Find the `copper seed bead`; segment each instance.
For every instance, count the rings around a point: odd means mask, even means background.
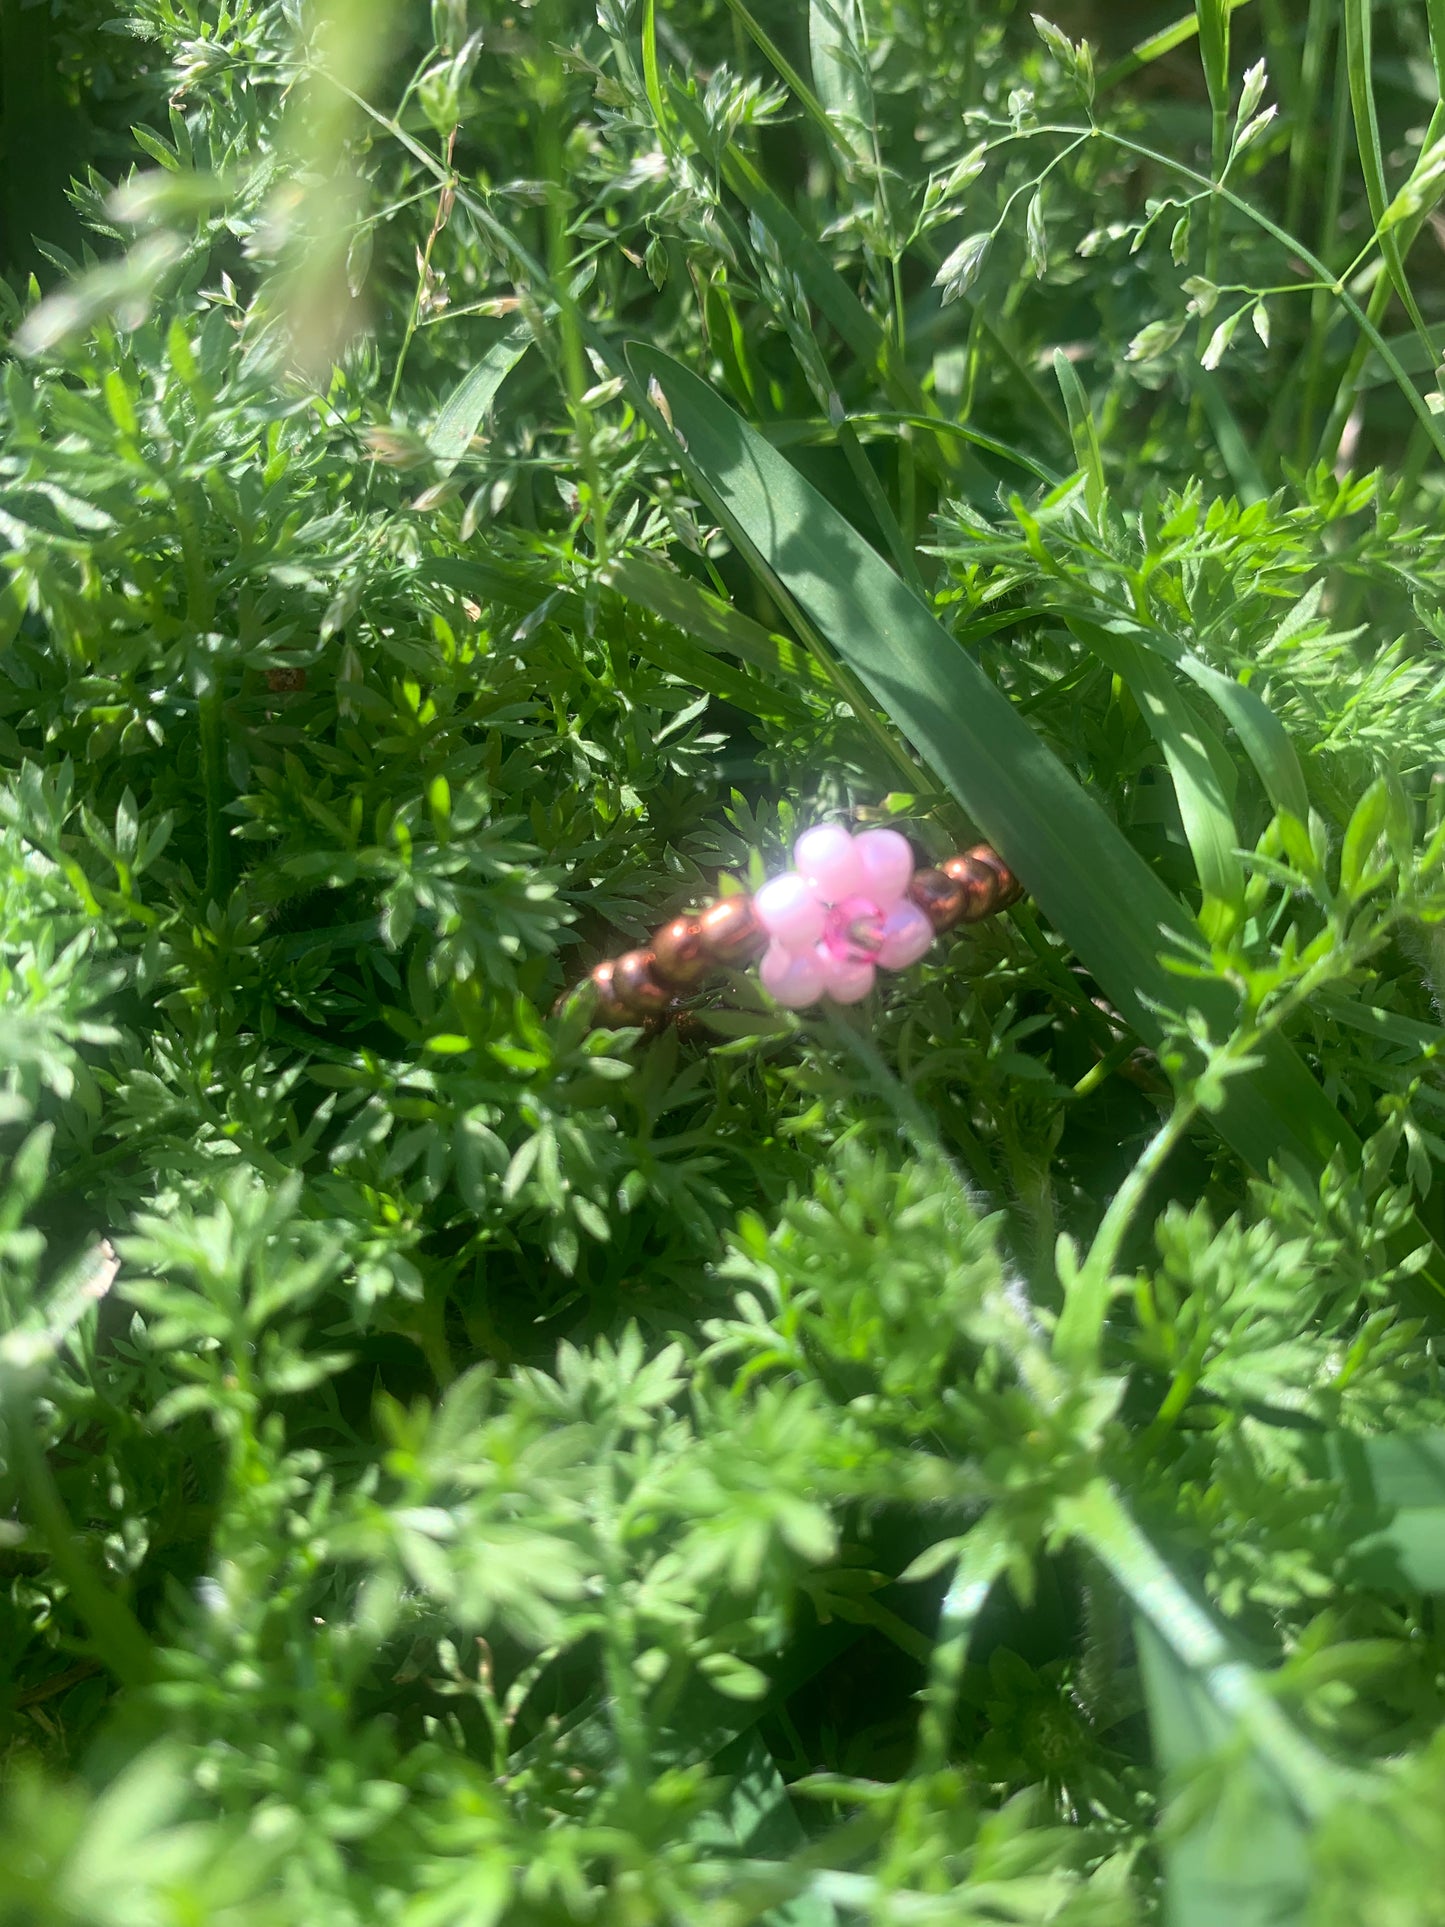
[[[965,907],[965,893],[963,887],[940,868],[926,867],[915,871],[908,888],[908,896],[928,917],[935,931],[941,934],[947,931],[960,921]]]
[[[992,847],[985,843],[973,847],[965,853],[993,870],[999,881],[999,889],[996,907],[1001,910],[1020,900],[1025,893],[1022,885],[1006,863]]]
[[[766,937],[750,896],[738,895],[721,899],[701,914],[698,920],[702,953],[711,965],[725,967],[742,962],[764,946]]]
[[[992,865],[983,862],[974,851],[948,858],[941,867],[960,887],[963,894],[963,907],[960,920],[966,923],[976,922],[992,914],[997,907],[1001,880]]]
[[[614,961],[608,958],[597,965],[590,973],[590,980],[597,991],[595,1022],[601,1026],[614,1028],[627,1025],[631,1020],[629,1013],[620,1002],[613,983]]]
[[[700,923],[696,917],[684,915],[657,931],[652,938],[653,975],[673,992],[690,988],[708,973],[709,961],[703,950]]]
[[[653,976],[653,953],[649,950],[633,950],[618,958],[614,963],[612,985],[615,995],[625,1009],[644,1017],[662,1012],[671,1000],[669,990]]]

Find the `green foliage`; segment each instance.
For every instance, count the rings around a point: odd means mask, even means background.
[[[1442,1127],[1445,853],[1439,277],[1417,244],[1445,187],[1442,8],[1205,3],[1171,22],[937,0],[820,0],[792,14],[731,0],[223,9],[138,0],[118,19],[66,0],[0,13],[0,1366],[0,1923],[702,1924],[1425,1923],[1440,1919]],[[585,970],[720,889],[753,887],[809,820],[898,820],[934,856],[986,833],[1029,885],[1028,904],[948,940],[859,1011],[796,1018],[737,973],[665,1035],[589,1030]]]

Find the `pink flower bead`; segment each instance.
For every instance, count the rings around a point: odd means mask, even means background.
[[[814,885],[825,903],[834,903],[861,890],[864,882],[863,866],[856,853],[853,839],[844,826],[827,824],[814,827],[798,838],[794,847],[794,861],[797,871]]]
[[[912,878],[914,867],[913,851],[907,839],[897,831],[885,828],[864,830],[853,839],[853,849],[863,872],[863,892],[884,904],[903,898]]]
[[[849,1005],[862,1001],[874,988],[876,971],[872,961],[857,961],[838,957],[827,952],[825,946],[820,946],[817,954],[821,963],[826,993],[833,1002],[843,1005]]]
[[[763,987],[776,1002],[786,1008],[803,1008],[818,1001],[825,989],[824,972],[816,948],[791,952],[775,940],[769,946],[760,963],[759,974]]]
[[[798,951],[810,949],[823,935],[826,917],[825,907],[811,883],[797,872],[787,872],[766,882],[754,896],[754,907],[761,923],[770,936],[789,950]]]
[[[762,984],[775,1001],[788,1008],[804,1008],[825,994],[840,1005],[859,1002],[873,990],[877,966],[901,970],[919,959],[934,939],[930,919],[906,895],[915,865],[908,839],[888,828],[869,829],[854,837],[841,825],[825,824],[802,833],[794,847],[795,869],[766,882],[753,897],[757,914],[771,941],[759,967]]]

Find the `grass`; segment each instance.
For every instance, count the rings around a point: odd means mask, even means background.
[[[1431,3],[1028,11],[943,0],[818,0],[789,14],[723,0],[295,9],[132,3],[122,22],[68,0],[46,20],[0,18],[6,54],[0,404],[0,1720],[0,1922],[802,1927],[992,1921],[1417,1927],[1440,1919],[1442,1655],[1440,924],[1445,923],[1441,279],[1435,260],[1445,16]],[[1030,893],[851,1011],[780,1013],[741,972],[671,1032],[595,1031],[569,986],[672,914],[776,868],[800,827],[845,817],[899,822],[935,855],[987,835]],[[31,136],[47,99],[72,191],[48,207]],[[20,231],[26,166],[48,230]]]

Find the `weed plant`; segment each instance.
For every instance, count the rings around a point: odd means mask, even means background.
[[[1442,937],[1445,920],[1445,287],[1445,8],[1436,0],[1199,0],[1196,11],[931,0],[515,0],[4,3],[0,552],[0,1921],[7,1927],[746,1927],[1022,1923],[1425,1927],[1445,1920],[1445,1479]],[[937,854],[986,834],[1031,893],[850,1012],[779,1013],[742,974],[666,1034],[590,1029],[587,968],[721,887],[752,887],[811,820],[894,820]]]

